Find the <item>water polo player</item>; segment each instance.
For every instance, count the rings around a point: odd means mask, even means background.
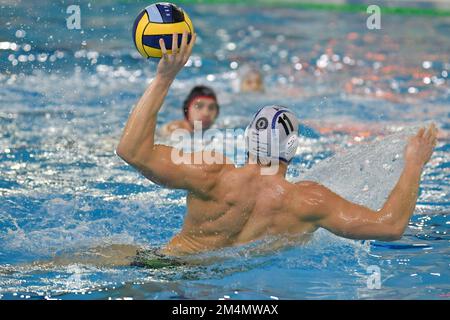
[[[224,156],[213,151],[204,151],[187,155],[193,161],[189,164],[176,164],[172,161],[173,147],[154,144],[157,116],[172,83],[189,58],[196,39],[195,34],[189,44],[185,32],[178,49],[177,34],[173,34],[172,53],[167,53],[164,42],[160,40],[163,56],[158,65],[156,76],[130,115],[117,148],[117,154],[151,181],[165,187],[187,190],[187,212],[182,229],[159,253],[166,255],[176,256],[243,244],[268,236],[279,236],[295,239],[306,238],[319,228],[324,228],[340,236],[352,239],[376,239],[390,241],[401,238],[415,207],[422,170],[430,158],[436,143],[437,129],[432,125],[427,129],[422,128],[409,141],[404,153],[404,167],[399,180],[381,209],[376,211],[348,201],[318,183],[306,181],[291,183],[285,180],[287,168],[297,148],[297,118],[288,108],[272,106],[262,108],[254,117],[246,131],[249,160],[243,167],[238,168],[223,160]],[[195,164],[195,159],[199,154],[201,159],[212,158],[217,162]],[[276,168],[270,175],[262,174],[262,169],[270,167]]]
[[[195,86],[186,98],[183,104],[183,109],[184,119],[172,121],[164,126],[162,130],[163,134],[167,135],[178,129],[183,129],[193,133],[194,130],[194,122],[200,122],[203,130],[209,129],[213,125],[219,114],[219,106],[215,92],[210,88],[206,86]]]

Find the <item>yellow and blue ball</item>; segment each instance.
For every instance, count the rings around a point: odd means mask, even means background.
[[[139,14],[135,21],[133,28],[133,37],[136,48],[143,57],[147,58],[151,57],[158,58],[163,57],[159,43],[159,39],[163,39],[169,55],[172,50],[172,34],[178,33],[178,48],[181,44],[183,31],[188,31],[188,43],[194,32],[194,27],[187,13],[176,5],[169,3],[157,3],[148,6]]]

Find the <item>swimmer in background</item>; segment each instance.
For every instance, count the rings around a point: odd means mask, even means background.
[[[239,76],[236,82],[232,84],[234,91],[244,94],[265,94],[269,95],[277,93],[275,94],[285,97],[305,97],[305,93],[302,89],[297,86],[292,86],[289,84],[283,84],[279,86],[275,87],[271,87],[270,91],[266,90],[263,73],[255,66],[248,67],[247,65],[242,67],[239,71]]]
[[[201,122],[203,130],[209,129],[213,125],[219,114],[219,106],[215,92],[211,88],[204,86],[196,86],[191,91],[183,103],[183,107],[184,119],[173,121],[163,126],[162,131],[162,135],[170,135],[174,130],[183,129],[194,133],[194,122]]]
[[[253,92],[256,93],[260,92],[261,93],[265,91],[264,85],[264,81],[263,76],[260,71],[254,68],[244,68],[240,81],[240,92],[245,93]]]
[[[404,167],[399,180],[382,207],[376,211],[348,201],[324,186],[310,181],[291,183],[285,180],[288,165],[294,156],[298,141],[298,122],[294,114],[287,108],[272,106],[263,108],[254,116],[246,134],[248,161],[245,166],[238,168],[225,159],[223,155],[211,150],[185,154],[192,162],[188,164],[177,164],[171,159],[175,148],[154,144],[157,116],[172,83],[189,58],[196,39],[195,33],[190,43],[187,43],[187,33],[184,33],[179,51],[177,34],[173,35],[172,54],[168,54],[162,38],[159,42],[164,56],[159,63],[156,76],[141,98],[129,117],[116,151],[121,158],[155,183],[168,188],[187,190],[187,212],[182,229],[157,254],[168,256],[179,256],[244,244],[269,236],[282,237],[292,240],[307,239],[319,228],[324,228],[339,236],[351,239],[370,239],[393,241],[401,238],[415,209],[422,171],[432,154],[435,146],[437,129],[432,125],[427,129],[422,128],[410,138],[404,152]],[[280,133],[274,141],[280,146],[276,157],[266,152],[268,148],[261,145],[261,138],[270,133],[273,127]],[[262,171],[274,162],[278,164],[273,175],[261,175]],[[197,156],[208,161],[194,164]]]
[[[212,88],[200,85],[193,88],[183,103],[183,109],[184,119],[170,122],[166,124],[162,127],[161,133],[166,136],[170,135],[174,131],[178,129],[183,129],[194,133],[194,121],[201,121],[203,131],[209,129],[215,122],[219,114],[219,106],[216,94]],[[257,69],[243,67],[243,74],[240,80],[240,92],[264,92],[263,76]]]

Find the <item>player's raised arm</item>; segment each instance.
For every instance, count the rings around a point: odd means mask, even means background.
[[[436,144],[437,129],[432,125],[426,130],[422,127],[415,136],[411,137],[405,151],[405,165],[402,173],[395,187],[391,192],[388,199],[380,210],[375,211],[363,206],[355,204],[342,198],[325,187],[314,183],[309,183],[309,186],[298,184],[303,191],[302,199],[303,206],[299,207],[300,217],[313,223],[318,227],[322,227],[340,236],[355,239],[370,239],[390,241],[397,240],[401,238],[415,208],[421,175],[423,167],[429,160]]]
[[[206,168],[203,164],[194,165],[175,163],[172,158],[173,153],[182,156],[181,152],[167,146],[154,144],[157,115],[168,92],[170,86],[178,73],[186,63],[190,56],[196,39],[195,33],[188,45],[188,33],[184,32],[180,48],[178,48],[177,34],[173,34],[172,53],[168,55],[164,42],[160,39],[160,44],[163,55],[158,65],[156,76],[144,93],[131,113],[125,127],[116,151],[121,158],[134,167],[155,183],[174,188],[181,188],[199,191],[207,189],[211,180],[207,176],[217,168],[213,166]],[[193,159],[195,155],[189,157]]]
[[[160,44],[163,55],[158,65],[156,76],[144,93],[131,113],[125,127],[121,138],[117,148],[117,154],[127,161],[133,162],[137,159],[141,160],[144,157],[151,157],[153,153],[155,128],[156,124],[157,114],[161,108],[170,86],[178,73],[183,67],[187,61],[192,51],[196,36],[193,35],[191,42],[187,45],[187,34],[184,32],[182,44],[179,50],[177,47],[177,34],[173,34],[172,54],[168,54],[163,40],[160,38]]]

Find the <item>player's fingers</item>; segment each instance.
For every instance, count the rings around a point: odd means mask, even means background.
[[[180,48],[180,52],[181,54],[185,54],[185,53],[187,49],[187,41],[188,35],[187,31],[184,31],[182,35],[181,45]]]
[[[433,122],[433,134],[434,138],[436,138],[438,133],[438,129]]]
[[[172,36],[172,54],[177,54],[179,52],[178,45],[178,33],[174,33]]]
[[[418,131],[416,135],[416,137],[422,137],[425,131],[425,128],[423,127],[421,127]]]
[[[437,138],[437,129],[433,126],[431,129],[431,131],[429,139],[430,142],[434,142]]]
[[[188,46],[187,53],[188,58],[191,54],[195,43],[197,38],[197,34],[195,32],[192,36]]]
[[[434,123],[433,122],[433,127],[432,140],[434,144],[435,146],[437,142],[438,131],[438,128],[436,127]]]
[[[429,131],[430,129],[431,133],[434,133],[436,128],[435,124],[433,123],[432,122],[429,126]]]
[[[437,132],[436,126],[433,122],[429,127],[426,134],[426,137],[430,143],[433,141],[436,136]]]
[[[164,40],[161,38],[159,41],[160,49],[161,47],[162,57],[163,59],[167,60],[168,58],[167,50],[165,46]]]
[[[432,130],[431,126],[427,129],[426,129],[423,135],[423,138],[427,140],[431,140],[430,139],[432,135]]]

